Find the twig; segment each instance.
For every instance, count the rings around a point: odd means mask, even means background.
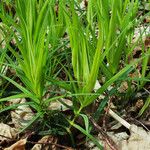
[[[108,101],[108,105],[106,109],[106,113],[104,114],[103,121],[103,127],[107,126],[106,125],[106,117],[108,114],[109,109],[111,108],[112,98],[111,96],[110,99]],[[106,132],[106,129],[105,130]]]
[[[108,111],[109,116],[110,114],[112,118],[113,117],[115,119],[124,126],[128,129],[132,128],[131,127],[131,126],[127,121],[123,119],[110,109]]]
[[[143,124],[147,126],[150,126],[150,121],[142,121]]]
[[[88,115],[90,121],[91,121],[95,128],[97,128],[100,133],[104,138],[104,139],[108,145],[112,150],[118,150],[117,146],[113,140],[105,133],[107,132],[104,132],[102,128],[98,125],[92,117]]]
[[[110,109],[107,109],[107,113],[110,115],[124,126],[129,129],[130,129],[131,125],[126,121],[120,117],[114,112]],[[94,89],[94,91],[98,91],[96,90],[101,87],[101,86],[98,80],[97,79]]]
[[[140,121],[136,119],[135,119],[139,124],[143,126],[143,128],[145,128],[149,133],[150,131],[141,121]]]

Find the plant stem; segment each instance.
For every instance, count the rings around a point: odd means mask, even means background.
[[[74,148],[75,146],[75,144],[74,139],[71,133],[71,128],[73,125],[76,119],[79,115],[82,109],[83,109],[82,105],[77,112],[77,114],[76,112],[74,117],[71,121],[69,120],[68,119],[69,124],[70,124],[68,128],[67,127],[67,132],[68,132],[71,138],[71,141]]]

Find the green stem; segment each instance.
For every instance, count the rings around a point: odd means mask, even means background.
[[[75,147],[75,144],[74,139],[71,133],[71,128],[73,125],[76,119],[79,115],[82,109],[83,109],[82,105],[77,112],[77,114],[76,112],[74,117],[71,121],[69,120],[68,119],[69,124],[70,124],[67,130],[67,131],[69,134],[71,138],[72,145]]]
[[[82,105],[77,112],[72,120],[73,121],[69,121],[70,124],[69,129],[71,128],[74,123],[76,119],[79,115],[80,113],[83,108]]]

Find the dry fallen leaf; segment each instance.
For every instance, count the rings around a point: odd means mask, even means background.
[[[9,147],[4,149],[5,150],[25,150],[26,140],[27,139],[22,139],[18,141],[14,144]]]
[[[118,148],[118,150],[150,150],[150,132],[145,131],[142,127],[139,127],[133,124],[132,126],[131,124],[130,131],[131,135],[130,136],[125,132],[116,133],[116,134],[113,132],[107,132],[107,135],[117,144]],[[105,150],[112,150],[106,141],[104,140],[102,135],[100,134],[96,137],[100,144],[103,145],[103,146]],[[87,147],[91,150],[99,150],[92,141],[88,141],[86,144]]]
[[[129,138],[129,135],[125,132],[116,133],[112,132],[107,132],[108,136],[118,145],[119,145],[121,141],[126,140]],[[119,150],[120,150],[120,149],[119,148]]]
[[[145,23],[150,23],[150,16],[146,16],[144,20]]]
[[[49,108],[51,110],[62,110],[63,111],[68,110],[68,108],[62,104],[62,103],[58,101],[53,101],[55,102],[51,102]],[[72,106],[72,101],[71,101],[67,99],[61,99],[63,102],[69,106]]]
[[[35,144],[33,148],[30,150],[42,150],[42,149],[46,150],[53,149],[51,150],[56,150],[56,146],[54,145],[52,145],[48,144],[43,147],[44,144]],[[44,136],[43,138],[38,141],[38,143],[43,143],[50,142],[57,143],[57,139],[52,137],[53,136]]]
[[[145,45],[145,47],[149,48],[150,46],[150,37],[148,36],[147,36],[144,43]]]
[[[137,109],[141,109],[143,107],[144,103],[143,99],[138,99],[135,105],[135,106]]]
[[[130,130],[131,134],[130,138],[127,140],[122,141],[120,144],[120,150],[150,150],[150,132],[146,132],[142,127],[137,127],[136,125],[132,125]]]
[[[150,30],[150,26],[146,27],[148,26],[142,26],[135,28],[134,37],[134,38],[132,42],[133,42],[133,45],[136,41],[137,43],[137,40],[141,37],[141,33],[143,33],[142,36],[143,41],[145,41],[145,38],[148,34],[149,36]]]
[[[0,135],[3,135],[1,136],[0,137],[0,144],[5,141],[10,141],[8,140],[12,139],[16,138],[17,132],[15,128],[13,128],[6,124],[2,123],[0,123]]]
[[[28,105],[20,105],[22,106],[18,106],[17,109],[16,109],[13,111],[11,111],[12,122],[17,129],[18,129],[23,126],[25,126],[28,122],[28,121],[32,119],[33,115],[34,115],[32,111]],[[13,104],[21,104],[26,102],[27,101],[23,98],[17,98],[19,99],[14,99],[10,102]]]
[[[125,80],[124,83],[123,81],[118,89],[119,92],[122,93],[126,92],[126,91],[128,88],[128,84]]]

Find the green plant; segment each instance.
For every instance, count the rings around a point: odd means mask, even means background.
[[[149,95],[145,102],[144,106],[142,108],[139,112],[139,116],[141,116],[148,107],[149,109],[150,103],[150,97]]]
[[[6,53],[5,43],[4,36],[5,38],[4,34],[0,28],[0,46],[1,44],[0,49],[0,71],[1,73],[5,71],[3,70],[5,70],[3,65],[2,64],[4,61]]]
[[[131,83],[131,79],[127,76],[134,68],[136,71],[136,64],[141,60],[143,61],[143,65],[141,83],[142,86],[146,75],[146,71],[148,67],[149,51],[138,60],[132,61],[128,65],[128,59],[137,43],[131,46],[134,28],[135,18],[138,7],[138,0],[128,1],[130,0],[121,1],[123,0],[89,0],[87,8],[83,11],[80,7],[80,1],[65,0],[67,1],[61,0],[57,1],[53,0],[16,0],[14,4],[16,12],[13,18],[11,14],[7,13],[3,10],[0,14],[2,21],[6,24],[5,29],[10,35],[8,42],[14,38],[16,43],[12,46],[7,42],[7,48],[14,57],[7,57],[7,61],[6,65],[13,68],[16,72],[15,76],[20,78],[22,85],[1,72],[0,76],[21,90],[12,96],[0,98],[0,102],[10,101],[11,99],[20,98],[28,98],[28,102],[21,104],[8,106],[0,110],[0,113],[7,110],[14,109],[20,105],[28,105],[33,108],[35,112],[35,116],[29,121],[28,125],[21,130],[22,131],[31,126],[37,120],[43,123],[40,134],[50,134],[56,132],[55,127],[58,133],[63,134],[67,131],[70,135],[73,145],[74,143],[71,127],[73,127],[79,130],[89,138],[102,150],[102,147],[98,140],[91,135],[91,128],[86,110],[87,106],[89,106],[102,94],[107,93],[108,97],[105,97],[101,102],[97,110],[93,116],[97,120],[102,111],[107,103],[109,96],[115,95],[118,86],[124,79]],[[49,103],[56,100],[57,100],[67,107],[72,110],[73,114],[68,116],[63,114],[62,112],[49,110]],[[96,81],[101,80],[101,77],[105,77],[105,81],[103,81],[101,87],[95,91],[94,89]],[[66,97],[72,100],[72,106],[67,106],[69,105],[60,99]],[[84,127],[76,122],[79,117],[83,117]],[[60,90],[62,88],[64,90],[57,95],[54,91],[50,92],[55,89]],[[108,87],[113,85],[114,88],[109,91]],[[47,93],[51,94],[48,98],[44,98]],[[146,103],[145,105],[143,109],[147,108]],[[52,122],[48,123],[49,119]]]
[[[15,3],[16,13],[14,18],[12,18],[3,10],[0,15],[3,21],[6,25],[5,29],[11,34],[11,38],[15,39],[16,43],[14,48],[7,44],[7,47],[9,50],[15,57],[12,61],[16,62],[12,64],[7,64],[11,67],[16,70],[16,75],[22,80],[23,86],[20,85],[12,79],[6,76],[1,73],[0,76],[7,80],[18,88],[21,92],[21,93],[8,97],[0,99],[0,102],[7,101],[11,99],[26,97],[24,98],[30,98],[31,102],[27,103],[21,104],[20,105],[29,105],[37,112],[34,118],[29,122],[29,126],[38,118],[43,117],[48,110],[49,102],[57,99],[60,97],[54,98],[50,98],[44,101],[44,96],[46,91],[45,86],[46,81],[45,80],[45,76],[49,68],[46,65],[46,63],[52,60],[48,60],[49,56],[54,52],[50,51],[55,49],[59,39],[63,34],[63,32],[60,33],[61,28],[64,29],[64,27],[61,23],[62,19],[59,14],[59,16],[54,15],[55,11],[55,1],[51,1],[47,0],[46,1],[28,0],[27,1],[21,0],[16,0]],[[17,107],[18,105],[14,105],[1,110],[1,112]],[[60,25],[60,28],[56,27]]]
[[[138,1],[136,0],[131,1],[127,0],[124,1],[120,0],[115,0],[111,1],[108,0],[104,1],[99,1],[97,4],[97,10],[99,13],[99,20],[100,20],[103,31],[105,44],[104,45],[105,47],[106,57],[108,68],[104,62],[101,66],[102,71],[105,75],[106,76],[110,77],[114,74],[120,69],[119,66],[121,62],[121,60],[126,60],[128,57],[128,51],[129,49],[127,48],[131,41],[130,39],[132,39],[133,35],[134,28],[136,24],[135,23],[136,14],[138,9]],[[107,72],[104,71],[107,69]]]
[[[9,41],[9,36],[7,34],[6,35],[4,30],[5,26],[3,23],[0,23],[0,72],[1,74],[6,75],[8,67],[6,64],[7,60],[6,57],[7,59],[7,44]],[[5,89],[7,86],[6,82],[4,82],[4,79],[0,78],[0,87],[2,87],[0,90],[0,96],[2,96],[5,90]]]
[[[1,74],[5,74],[6,70],[6,66],[3,64],[5,61],[6,52],[6,48],[4,48],[0,47],[0,72]],[[4,43],[3,33],[0,29],[0,45],[3,45]],[[2,86],[3,82],[2,80],[4,80],[0,78],[0,86]],[[1,96],[3,92],[3,91],[1,88],[0,93]]]
[[[110,85],[116,81],[123,75],[127,72],[132,70],[132,65],[128,65],[124,68],[114,75],[111,75],[108,81],[106,81],[102,87],[98,89],[96,93],[93,93],[95,83],[98,78],[99,69],[105,57],[107,57],[113,44],[111,44],[104,52],[104,46],[109,42],[105,40],[106,33],[105,29],[105,25],[102,21],[102,13],[99,9],[102,2],[96,1],[90,1],[88,5],[87,13],[87,17],[83,23],[83,19],[79,12],[77,12],[75,6],[77,5],[74,1],[69,1],[69,9],[65,15],[66,19],[66,23],[69,36],[72,56],[72,62],[74,77],[66,71],[69,76],[71,81],[70,84],[71,85],[70,90],[72,94],[73,105],[72,109],[73,109],[75,115],[73,119],[68,121],[70,124],[78,129],[92,139],[90,136],[88,129],[90,127],[86,127],[86,131],[76,124],[75,121],[77,117],[82,116],[83,110],[89,105],[94,102],[96,98],[106,90]],[[113,33],[112,35],[109,35],[111,39],[112,37],[118,35]],[[85,125],[88,121],[88,117],[86,120],[84,115]],[[101,146],[95,141],[95,142],[101,149]],[[114,66],[118,67],[115,63]],[[121,58],[119,58],[118,63]],[[118,42],[116,41],[115,45]],[[98,34],[94,33],[98,32]],[[67,87],[68,90],[68,85]]]

